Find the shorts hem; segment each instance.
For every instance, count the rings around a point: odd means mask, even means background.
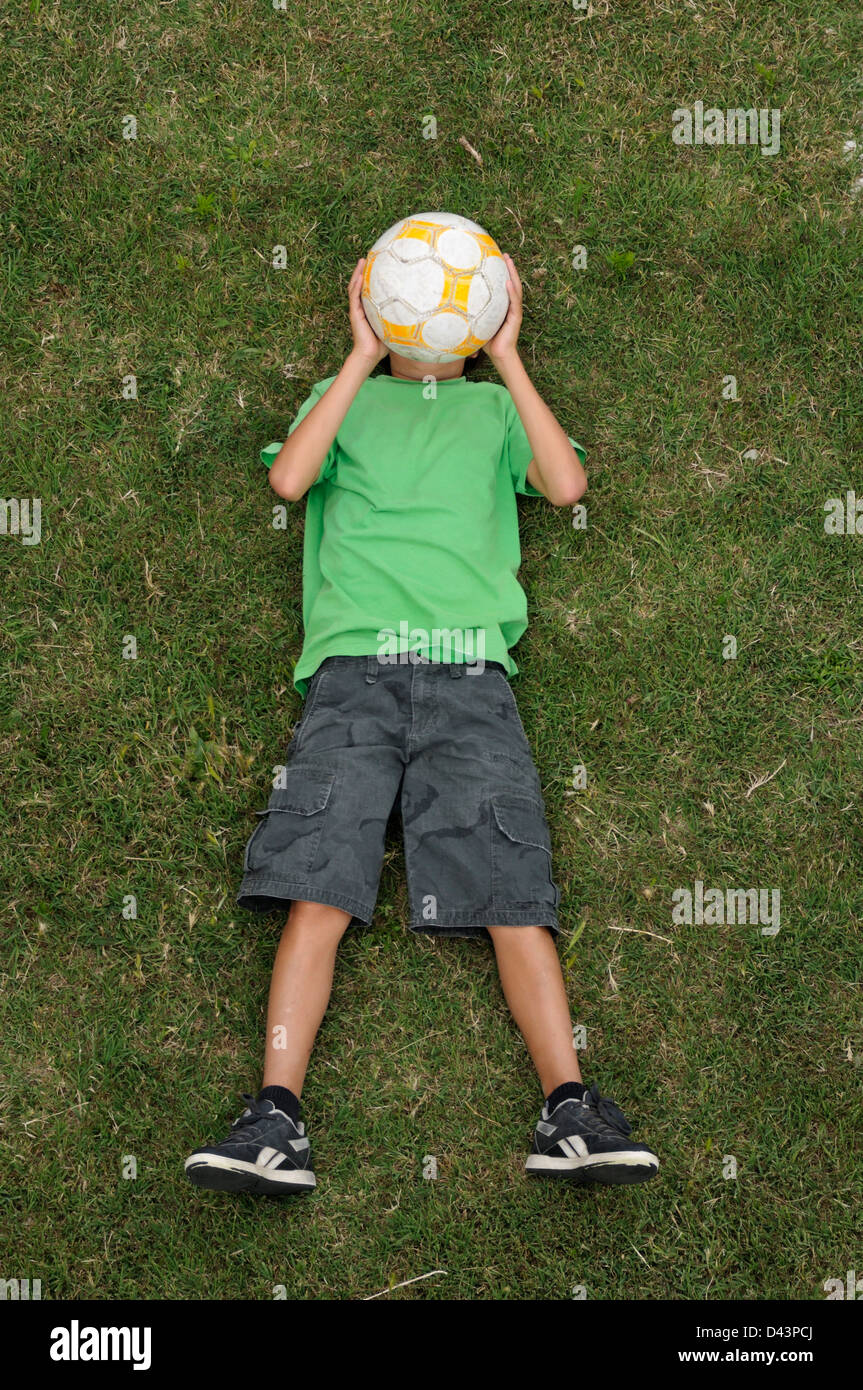
[[[298,900],[305,900],[335,907],[352,914],[362,925],[371,925],[375,904],[369,904],[310,882],[289,881],[276,878],[263,878],[251,877],[243,880],[236,898],[237,905],[246,910],[258,913],[276,912],[283,904]]]
[[[482,913],[484,921],[477,921],[476,914],[452,913],[446,915],[451,920],[424,921],[408,921],[408,930],[418,935],[423,934],[433,936],[484,936],[488,934],[488,926],[547,926],[556,937],[560,932],[557,916],[545,907],[532,910],[504,910]]]

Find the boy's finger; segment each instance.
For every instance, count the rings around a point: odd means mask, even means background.
[[[505,258],[511,278],[518,292],[521,293],[522,286],[518,272],[512,257],[505,253]]]

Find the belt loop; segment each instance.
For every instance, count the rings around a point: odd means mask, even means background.
[[[378,660],[376,654],[368,654],[367,660],[366,683],[371,684],[375,683],[377,676],[377,668]]]
[[[449,662],[449,674],[451,678],[458,678],[462,676],[463,672],[463,667],[461,663],[453,661]]]

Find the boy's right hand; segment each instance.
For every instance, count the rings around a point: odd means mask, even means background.
[[[371,369],[387,354],[388,348],[375,334],[365,314],[361,299],[361,289],[366,258],[361,258],[357,263],[349,284],[348,291],[351,330],[353,339],[353,354]]]

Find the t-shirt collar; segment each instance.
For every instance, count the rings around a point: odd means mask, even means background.
[[[383,373],[378,379],[383,380],[389,380],[403,384],[410,384],[424,386],[428,384],[423,378],[414,379],[402,378],[393,376],[387,373]],[[456,378],[440,380],[436,379],[436,384],[440,386],[447,385],[453,385],[459,382],[463,382],[467,379],[463,373],[462,375]]]

